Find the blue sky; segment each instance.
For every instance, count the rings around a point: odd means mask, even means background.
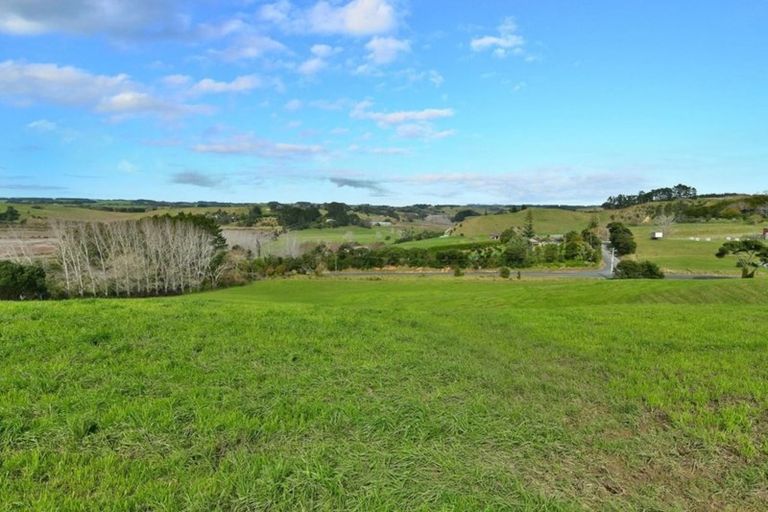
[[[768,190],[768,6],[765,1],[620,1],[476,0],[472,2],[419,0],[260,1],[250,0],[0,0],[0,196],[28,196],[243,201],[343,201],[353,203],[596,203],[613,194],[685,183],[707,192]]]

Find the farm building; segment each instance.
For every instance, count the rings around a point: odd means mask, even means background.
[[[654,231],[651,235],[651,239],[654,240],[660,240],[664,238],[664,233],[659,231],[655,232]]]

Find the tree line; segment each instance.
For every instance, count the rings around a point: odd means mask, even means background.
[[[660,201],[671,201],[683,199],[693,199],[697,198],[697,188],[681,184],[672,187],[658,188],[647,192],[641,191],[634,195],[625,195],[621,194],[609,197],[601,206],[606,209],[621,209],[636,205]]]

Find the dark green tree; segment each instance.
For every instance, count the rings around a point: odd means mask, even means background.
[[[457,223],[464,221],[467,217],[478,216],[481,214],[473,210],[469,209],[465,209],[459,211],[451,218],[452,222]]]
[[[526,239],[530,239],[535,237],[536,233],[535,232],[533,220],[533,213],[531,209],[527,209],[526,218],[525,224],[523,228],[523,235]]]
[[[240,223],[245,226],[252,226],[262,219],[263,213],[261,207],[256,204],[249,209],[248,213],[244,215]]]
[[[0,213],[0,222],[14,222],[20,218],[20,214],[17,209],[12,206],[8,206],[5,212]]]
[[[326,211],[325,219],[332,222],[334,226],[346,226],[350,224],[350,219],[347,212],[348,208],[346,204],[337,202],[332,202],[325,205]]]
[[[637,245],[632,231],[621,223],[617,222],[611,222],[607,227],[609,231],[609,235],[611,245],[616,251],[616,255],[623,256],[636,253]]]
[[[47,296],[46,274],[43,268],[38,265],[23,265],[8,261],[0,261],[0,299],[4,300],[41,299]]]
[[[730,241],[722,245],[716,254],[716,257],[723,258],[729,255],[733,255],[737,257],[737,267],[741,268],[742,278],[753,278],[759,268],[764,267],[768,264],[768,246],[763,242],[759,240],[742,240],[740,241]]]
[[[530,247],[527,239],[515,234],[506,242],[503,258],[503,263],[508,266],[515,268],[526,267],[530,265],[531,261]]]

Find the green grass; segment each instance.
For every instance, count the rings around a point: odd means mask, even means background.
[[[665,271],[683,273],[703,273],[729,275],[739,275],[741,270],[736,267],[736,259],[732,257],[721,259],[715,258],[715,253],[728,237],[733,238],[761,234],[762,227],[738,222],[678,224],[671,226],[665,239],[653,241],[650,237],[651,233],[660,228],[652,226],[643,226],[631,227],[638,243],[637,257],[641,259],[649,259],[660,265]]]
[[[383,280],[314,279],[267,281],[246,287],[177,298],[0,304],[0,510],[481,510],[764,510],[768,478],[768,416],[768,281],[707,282],[523,282],[488,279],[399,279]]]
[[[487,242],[489,239],[485,236],[468,237],[458,236],[447,236],[407,242],[397,244],[398,247],[407,248],[428,248],[448,246],[465,245],[481,242]]]
[[[545,208],[531,208],[535,231],[539,234],[564,234],[573,230],[580,231],[586,228],[592,218],[597,214],[599,218],[606,217],[604,212],[595,213]],[[456,234],[463,234],[468,237],[487,236],[493,233],[500,233],[511,227],[523,227],[526,222],[527,211],[495,215],[486,215],[467,218],[456,230]],[[606,218],[601,221],[607,222]]]
[[[355,226],[347,226],[336,228],[314,229],[297,230],[288,232],[266,246],[266,250],[278,253],[284,252],[294,239],[299,244],[317,244],[324,243],[330,245],[336,245],[348,242],[356,242],[360,244],[367,245],[378,243],[391,244],[399,235],[400,229],[389,227],[380,227],[366,228]]]

